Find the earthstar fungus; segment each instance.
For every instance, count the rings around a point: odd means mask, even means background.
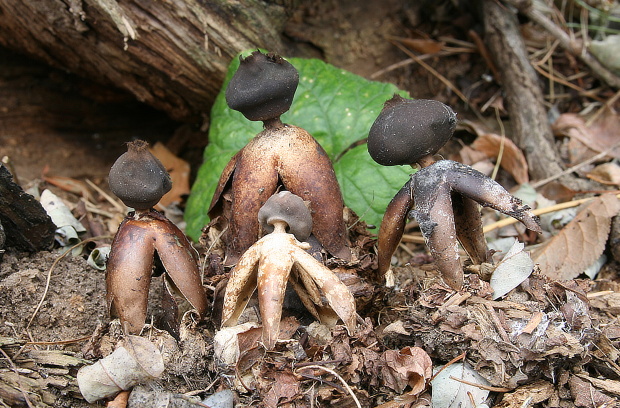
[[[309,210],[301,198],[286,190],[270,197],[259,211],[263,229],[272,231],[253,244],[242,256],[232,272],[226,287],[222,316],[222,326],[234,326],[255,290],[258,289],[259,310],[263,321],[262,341],[267,349],[273,349],[277,340],[287,282],[291,283],[307,310],[324,324],[335,325],[340,317],[351,335],[354,331],[357,318],[354,298],[344,283],[330,270],[305,251],[310,248],[310,244],[297,240],[309,235],[308,225],[312,222]]]
[[[245,58],[241,58],[239,68],[232,78],[226,91],[226,100],[230,107],[243,113],[248,119],[264,121],[264,129],[231,159],[223,171],[209,208],[209,215],[212,219],[221,215],[226,230],[223,236],[226,248],[226,265],[234,265],[240,257],[259,237],[258,210],[278,189],[280,185],[310,203],[313,228],[312,232],[330,255],[349,261],[351,257],[343,214],[344,202],[334,170],[328,155],[315,139],[304,129],[281,122],[280,115],[289,109],[299,80],[297,71],[291,64],[278,55],[255,52]],[[230,205],[224,201],[229,191],[231,200]]]
[[[520,200],[510,194],[498,183],[472,168],[463,164],[448,160],[435,161],[433,156],[451,138],[456,126],[456,114],[447,106],[440,102],[431,100],[409,100],[396,95],[388,101],[371,128],[368,138],[368,149],[371,156],[378,163],[386,166],[418,163],[421,167],[395,196],[386,209],[380,229],[378,240],[378,255],[379,273],[384,274],[389,270],[391,257],[399,243],[408,217],[417,219],[428,247],[445,282],[455,290],[461,290],[463,283],[463,270],[459,255],[457,239],[476,264],[490,261],[490,256],[483,233],[481,217],[478,204],[492,208],[520,220],[528,229],[541,233],[538,220]]]
[[[169,175],[161,163],[150,153],[146,142],[138,140],[128,143],[128,152],[120,156],[112,167],[109,177],[110,189],[128,206],[136,209],[129,213],[121,223],[113,241],[106,271],[107,302],[111,315],[119,317],[124,331],[128,334],[135,334],[141,332],[146,320],[148,295],[153,269],[155,254],[160,258],[165,270],[164,281],[167,291],[177,290],[202,317],[207,310],[206,296],[200,277],[195,251],[186,236],[166,217],[152,208],[171,187]]]

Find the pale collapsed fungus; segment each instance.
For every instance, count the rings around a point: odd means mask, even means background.
[[[226,288],[222,316],[222,326],[234,326],[253,294],[258,287],[258,304],[263,323],[262,341],[267,349],[273,349],[277,340],[287,282],[291,283],[306,308],[315,318],[328,325],[335,325],[340,317],[351,335],[355,329],[356,315],[355,301],[351,293],[334,273],[305,251],[311,246],[298,240],[308,237],[312,222],[309,210],[301,198],[287,191],[283,191],[274,195],[266,201],[259,213],[263,229],[270,232],[250,247],[242,256],[232,272]]]

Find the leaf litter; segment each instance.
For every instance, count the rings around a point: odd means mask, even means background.
[[[611,193],[592,200],[553,238],[534,251],[536,267],[510,266],[516,257],[524,256],[532,249],[516,244],[494,267],[501,272],[495,279],[508,286],[497,296],[497,283],[487,283],[474,274],[466,275],[466,289],[459,293],[443,285],[431,264],[410,260],[407,266],[396,267],[396,287],[390,288],[360,282],[359,276],[376,266],[374,257],[336,270],[359,299],[365,297],[371,301],[361,302],[360,314],[366,317],[352,337],[342,325],[330,330],[295,309],[287,309],[275,350],[266,353],[260,342],[260,327],[252,324],[232,334],[232,357],[221,358],[213,335],[217,327],[214,321],[198,324],[192,314],[184,316],[179,343],[168,334],[149,327],[144,334],[160,348],[167,364],[163,379],[138,389],[129,406],[149,406],[153,392],[161,392],[162,383],[173,394],[154,394],[184,406],[198,406],[186,395],[197,389],[207,389],[206,396],[223,389],[233,389],[237,403],[250,404],[259,397],[263,406],[301,406],[341,404],[347,406],[429,406],[440,390],[462,390],[472,386],[460,382],[458,387],[436,385],[430,370],[465,353],[462,365],[475,374],[474,378],[449,375],[478,385],[471,394],[477,406],[515,406],[526,402],[551,406],[572,400],[588,407],[586,397],[604,405],[617,390],[620,330],[613,316],[620,312],[619,285],[609,280],[609,266],[596,281],[573,279],[603,250],[612,216],[618,212],[618,199]],[[104,324],[98,327],[86,326],[81,335],[95,334],[83,347],[55,345],[44,353],[30,348],[18,356],[19,340],[6,340],[12,332],[4,329],[2,349],[20,366],[29,360],[34,374],[65,364],[55,349],[64,347],[71,358],[86,357],[93,362],[113,352],[120,338],[120,329]],[[26,310],[28,296],[36,297],[36,285],[42,281],[35,266],[30,275],[11,273],[12,255],[2,265],[1,284],[9,297],[19,295]],[[55,398],[63,398],[80,407],[75,376],[68,381],[53,381],[21,386],[40,397],[40,403],[50,405]],[[56,297],[67,296],[54,270],[51,277],[51,291],[30,330],[37,330],[49,320]],[[363,224],[350,214],[347,218],[356,252],[368,254],[373,241]],[[79,266],[83,272],[72,277],[81,280],[84,272],[99,280],[99,305],[79,306],[70,319],[104,311],[101,275],[86,266]],[[559,269],[572,271],[573,277],[548,277],[539,259],[566,259],[570,264]],[[212,301],[217,296],[213,290],[224,277],[215,268],[205,268],[205,283]],[[15,373],[6,372],[0,377],[15,388]],[[569,240],[567,254],[552,246],[561,240]],[[58,269],[82,259],[67,258],[58,264]],[[519,277],[502,278],[502,268]],[[462,397],[452,393],[447,400],[456,402]],[[75,337],[59,334],[57,340]],[[14,327],[13,335],[21,330],[18,323]],[[589,251],[580,249],[591,242]]]
[[[198,398],[232,388],[238,406],[365,406],[396,407],[432,406],[559,407],[585,407],[616,406],[620,388],[620,284],[617,279],[618,259],[611,257],[594,280],[584,279],[582,272],[620,241],[611,226],[618,212],[618,198],[610,193],[589,201],[572,219],[536,248],[534,238],[508,226],[495,230],[498,236],[517,237],[526,244],[522,251],[509,251],[491,270],[505,266],[511,287],[498,297],[497,283],[488,283],[475,274],[466,274],[466,288],[459,293],[444,286],[422,248],[410,243],[403,244],[394,259],[395,287],[387,288],[369,278],[368,271],[377,267],[372,248],[374,239],[356,218],[347,219],[356,253],[365,255],[352,265],[329,265],[353,284],[361,317],[356,335],[350,337],[342,326],[329,330],[292,306],[283,320],[275,350],[267,352],[260,345],[260,328],[251,325],[233,335],[233,355],[226,364],[214,356],[217,309],[207,322],[199,323],[191,312],[183,317],[179,341],[149,325],[142,335],[156,344],[164,356],[166,369],[162,380],[133,389],[131,406],[144,407],[165,401],[165,406],[201,406]],[[122,336],[115,322],[108,324],[102,290],[102,274],[87,266],[81,257],[64,257],[50,276],[50,291],[27,332],[18,316],[30,317],[57,253],[41,253],[26,260],[26,269],[11,252],[0,266],[0,297],[3,305],[0,339],[3,361],[0,371],[0,396],[14,406],[83,406],[75,378],[77,368],[111,354]],[[570,164],[578,164],[595,153],[608,152],[607,167],[614,166],[617,117],[605,114],[591,124],[576,115],[565,133]],[[226,278],[216,265],[218,247],[214,238],[212,251],[205,254],[204,282],[212,302],[217,305],[218,289]],[[486,139],[493,147],[467,146],[471,154],[494,158],[499,151],[497,133]],[[78,196],[99,195],[80,183],[49,177],[60,185],[80,185]],[[533,253],[534,268],[522,266],[510,267],[513,258]],[[518,185],[524,181],[518,175],[520,159],[513,164],[501,163]],[[588,172],[601,180],[613,180],[611,171]],[[99,197],[95,206],[114,214],[115,209]],[[431,381],[430,369],[447,363],[447,368]],[[96,224],[115,224],[104,216],[90,214]],[[441,390],[448,390],[447,405],[436,402]],[[256,303],[248,307],[248,322],[256,318]],[[459,385],[437,385],[442,376]],[[362,156],[360,146],[347,152]],[[484,212],[486,218],[496,220],[496,213]],[[158,310],[148,311],[156,323]],[[162,289],[154,286],[152,293],[157,297]],[[507,155],[519,158],[509,147]],[[29,333],[30,343],[26,344],[24,333]],[[409,224],[408,233],[417,227]]]

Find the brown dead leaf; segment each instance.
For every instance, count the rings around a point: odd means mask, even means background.
[[[609,379],[603,379],[595,378],[582,374],[578,374],[579,378],[586,380],[591,383],[595,387],[612,395],[620,395],[620,381]]]
[[[552,279],[563,280],[574,279],[595,261],[603,252],[609,234],[611,223],[611,218],[620,212],[620,200],[613,194],[605,194],[589,202],[570,223],[565,226],[559,233],[533,254],[532,258],[540,267],[541,272]]]
[[[591,384],[576,376],[571,376],[569,380],[569,385],[572,396],[574,399],[574,403],[576,407],[593,408],[600,407],[613,402],[614,399],[604,394],[598,390]]]
[[[503,138],[499,135],[491,133],[482,133],[478,137],[471,146],[474,149],[482,152],[491,158],[498,158],[503,140],[503,151],[500,164],[503,169],[510,173],[518,184],[523,184],[529,181],[527,162],[523,153],[511,140],[505,137]]]
[[[561,203],[571,201],[577,193],[576,191],[569,188],[558,182],[550,182],[541,188],[539,191],[544,197],[557,203]]]
[[[431,399],[430,394],[425,394],[421,396],[415,396],[407,394],[397,396],[391,401],[381,404],[375,408],[415,408],[430,407]]]
[[[91,200],[91,194],[88,185],[84,182],[73,178],[58,176],[51,176],[47,175],[48,167],[46,166],[42,173],[42,179],[46,182],[55,186],[63,190],[77,195],[82,197],[87,200]]]
[[[265,407],[272,408],[279,407],[282,399],[285,401],[291,400],[299,394],[300,389],[299,382],[291,371],[280,371],[278,372],[274,371],[273,374],[272,385],[265,395],[263,402]]]
[[[620,149],[617,136],[620,130],[620,117],[610,110],[605,110],[592,124],[588,125],[583,117],[577,114],[569,113],[562,114],[552,125],[553,132],[557,136],[561,136],[570,137],[569,148],[569,153],[571,157],[571,163],[575,164],[615,146],[617,147],[609,152],[610,157],[620,158]]]
[[[426,352],[422,349],[418,347],[406,347],[401,350],[388,350],[384,352],[382,357],[385,361],[385,365],[382,369],[382,377],[385,385],[400,393],[409,385],[411,388],[409,395],[417,395],[423,392],[432,375],[432,361]]]
[[[590,303],[592,307],[605,311],[614,315],[620,314],[620,293],[616,292],[611,292],[611,293],[600,296],[590,299]]]
[[[536,382],[518,387],[514,392],[505,393],[501,401],[497,406],[497,408],[507,408],[524,406],[524,402],[529,399],[529,404],[535,404],[543,402],[549,399],[553,395],[554,389],[553,384],[543,380],[538,380]]]
[[[163,196],[157,205],[165,207],[173,203],[178,203],[182,202],[182,196],[186,195],[190,193],[189,176],[190,178],[190,166],[188,162],[176,156],[161,143],[157,142],[149,149],[154,156],[159,159],[165,168],[169,172],[172,182],[172,187],[170,191]]]
[[[422,54],[434,54],[440,52],[443,48],[445,44],[431,39],[420,38],[416,39],[412,38],[405,38],[400,40],[402,44],[413,50],[418,52]]]
[[[596,166],[592,171],[587,174],[587,177],[593,180],[603,184],[620,186],[620,166],[613,162],[609,162]]]
[[[127,406],[128,401],[130,393],[130,391],[122,391],[111,401],[107,402],[106,407],[107,408],[126,408]]]

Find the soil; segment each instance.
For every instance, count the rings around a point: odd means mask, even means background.
[[[469,301],[440,285],[423,246],[411,244],[395,255],[410,266],[396,269],[396,287],[391,289],[373,281],[371,271],[376,262],[372,253],[373,237],[357,230],[352,239],[369,253],[365,261],[349,269],[367,279],[356,287],[366,328],[354,339],[337,330],[323,338],[310,330],[305,317],[291,312],[289,340],[270,353],[243,355],[236,372],[219,366],[213,361],[213,336],[216,324],[210,317],[198,325],[190,315],[184,316],[178,344],[166,333],[149,326],[145,333],[168,351],[166,374],[155,388],[175,393],[193,393],[202,397],[224,388],[245,389],[237,381],[249,372],[255,377],[254,392],[238,393],[235,398],[240,405],[269,406],[273,394],[288,395],[279,402],[288,406],[335,405],[356,406],[353,400],[333,375],[323,382],[325,373],[316,368],[311,372],[290,371],[291,363],[321,364],[330,359],[357,393],[363,407],[397,402],[398,387],[389,381],[385,351],[420,346],[439,365],[463,354],[495,387],[491,395],[497,406],[523,406],[514,389],[524,383],[531,394],[548,392],[533,402],[541,406],[615,406],[610,396],[620,380],[617,348],[620,335],[616,297],[620,267],[611,259],[595,282],[577,280],[560,285],[536,274],[505,301],[489,301],[488,284],[468,275]],[[42,176],[89,180],[107,192],[107,174],[112,163],[125,149],[124,142],[136,138],[162,142],[197,169],[207,140],[206,129],[173,121],[117,90],[106,89],[74,75],[48,67],[6,50],[0,50],[3,107],[0,111],[0,156],[22,186],[31,192],[48,188],[65,200],[75,212],[79,212],[80,195],[44,181]],[[75,379],[76,370],[86,361],[68,363],[57,359],[61,355],[92,362],[110,353],[120,337],[118,329],[110,320],[105,299],[105,273],[87,264],[86,257],[95,244],[87,244],[82,253],[65,255],[66,247],[26,254],[9,248],[0,263],[0,341],[0,369],[22,368],[21,373],[38,381],[16,387],[27,391],[33,406],[75,407],[102,406],[101,402],[89,405],[80,398]],[[462,119],[473,113],[435,77],[416,65],[406,64],[401,68],[385,72],[378,71],[405,59],[386,38],[420,34],[422,29],[438,38],[445,32],[462,39],[474,16],[445,1],[444,9],[429,16],[415,6],[403,10],[400,1],[388,1],[378,10],[356,6],[356,1],[311,4],[292,16],[286,35],[317,49],[318,56],[361,75],[395,83],[415,97],[438,99],[455,107]],[[492,82],[479,83],[488,68],[482,59],[463,54],[433,61],[444,76],[466,90],[474,106],[482,105],[500,87]],[[99,212],[88,214],[88,236],[113,235],[124,214],[102,195],[92,190]],[[540,309],[551,325],[570,327],[553,338],[537,339],[534,332],[513,336],[510,330],[516,320],[525,326]],[[204,281],[210,301],[216,301],[224,275],[202,247]],[[153,279],[149,316],[157,323],[161,281]],[[417,398],[387,406],[428,406],[428,392]],[[23,406],[18,394],[14,403],[0,394],[0,406]],[[574,395],[591,394],[593,403],[576,401]],[[590,304],[589,312],[582,311],[591,293],[599,300]],[[446,15],[459,16],[448,29]],[[272,381],[289,384],[289,388],[276,389]],[[51,351],[46,361],[36,352],[41,350]],[[294,347],[301,347],[303,356],[293,354]],[[590,380],[600,378],[607,382],[605,386]],[[97,241],[110,244],[109,237]]]

